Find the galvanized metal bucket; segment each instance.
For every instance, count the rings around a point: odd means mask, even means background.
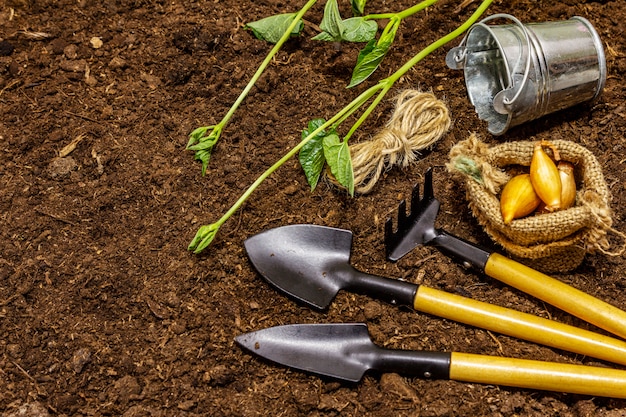
[[[606,63],[602,43],[598,34],[587,19],[578,16],[564,21],[523,24],[513,16],[505,14],[495,14],[473,25],[459,46],[450,50],[446,58],[447,65],[453,69],[463,69],[468,95],[479,117],[488,122],[488,131],[495,135],[501,135],[514,126],[595,98],[601,93],[606,79]],[[486,25],[487,21],[502,18],[510,20],[513,24],[499,25]]]

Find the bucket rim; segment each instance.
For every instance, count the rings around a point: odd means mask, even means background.
[[[601,93],[604,88],[606,81],[607,75],[607,71],[606,58],[603,44],[598,32],[590,21],[584,17],[580,16],[574,16],[569,19],[573,20],[577,20],[583,23],[589,31],[592,37],[598,56],[598,63],[600,74],[598,83],[598,87],[596,93],[592,99],[596,99]]]
[[[495,25],[488,25],[482,21],[473,25],[468,32],[465,47],[467,49],[469,45],[467,41],[469,40],[471,33],[477,29],[483,29],[487,31],[492,39],[496,45],[499,51],[503,51],[503,46],[501,42],[495,34],[492,28]],[[510,74],[511,72],[507,59],[502,60],[506,70],[505,78],[506,78],[507,89],[512,87],[512,80]]]

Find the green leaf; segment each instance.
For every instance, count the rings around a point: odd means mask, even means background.
[[[313,37],[312,40],[320,41],[333,42],[339,41],[340,39],[335,38],[328,33],[326,32],[320,32],[320,33]]]
[[[320,24],[322,32],[314,37],[313,40],[327,41],[336,42],[340,41],[359,42],[367,42],[374,38],[378,30],[378,24],[373,20],[366,20],[362,17],[355,17],[344,20],[341,18],[338,5],[337,0],[329,0],[326,4],[323,18]]]
[[[187,150],[197,151],[202,150],[209,150],[209,151],[213,148],[217,141],[217,138],[213,137],[204,137],[203,139],[194,145],[188,146],[187,145]]]
[[[369,77],[379,66],[392,44],[397,30],[397,26],[385,35],[384,35],[376,42],[373,40],[369,42],[366,46],[359,54],[356,65],[353,71],[351,81],[347,88],[353,87],[359,84]]]
[[[364,14],[365,4],[366,4],[366,0],[352,0],[351,3],[353,14],[356,16],[360,16]]]
[[[325,40],[332,39],[332,41],[338,41],[342,40],[343,26],[343,22],[339,10],[337,0],[328,0],[325,6],[324,15],[320,24],[320,29],[327,34],[322,36],[328,39],[317,39],[321,34],[313,38],[316,40]]]
[[[246,24],[244,28],[252,30],[253,34],[259,39],[267,41],[275,44],[280,40],[287,30],[297,13],[286,13],[267,17],[257,21]],[[304,27],[304,23],[301,19],[292,30],[290,36],[298,36]]]
[[[307,128],[303,129],[301,136],[302,139],[304,139],[309,136],[309,135],[320,127],[325,123],[326,123],[325,119],[321,118],[317,118],[312,120],[308,122],[308,124]],[[323,130],[316,135],[316,136],[321,137],[323,137],[327,135],[327,133]]]
[[[299,152],[298,158],[307,178],[309,184],[312,192],[315,189],[318,182],[326,160],[325,159],[323,145],[323,140],[327,133],[323,130],[306,143]],[[314,119],[308,123],[308,128],[304,129],[302,133],[302,139],[306,138],[315,130],[325,123],[325,119]]]
[[[188,150],[195,151],[195,155],[194,159],[202,162],[202,176],[206,175],[206,172],[211,154],[214,147],[218,141],[220,136],[220,129],[214,129],[214,126],[209,126],[207,127],[200,127],[191,132],[186,149]],[[210,133],[208,134],[210,128]]]
[[[354,196],[354,175],[349,147],[346,141],[340,141],[339,137],[335,132],[323,138],[323,144],[325,157],[332,173],[340,184],[347,188],[350,195]]]
[[[218,231],[220,226],[215,223],[212,224],[201,226],[197,232],[195,236],[189,245],[187,250],[190,250],[197,254],[204,250],[205,248],[209,246],[214,239]]]
[[[213,128],[213,126],[204,126],[202,127],[196,128],[195,130],[190,133],[187,148],[199,142],[209,129]]]
[[[366,79],[376,68],[369,69],[369,73],[366,72],[364,66],[363,62],[370,57],[372,57],[377,46],[377,40],[372,38],[366,45],[359,53],[355,67],[352,74],[351,81],[347,87],[350,88],[357,85]]]
[[[375,38],[378,28],[378,24],[373,20],[366,20],[361,17],[354,17],[343,21],[343,25],[344,29],[342,33],[342,39],[351,42],[368,42]]]

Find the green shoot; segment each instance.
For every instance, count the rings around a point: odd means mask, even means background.
[[[343,21],[340,15],[339,8],[337,0],[328,0],[325,6],[323,18],[320,24],[320,29],[323,31],[312,39],[316,40],[338,42],[342,41],[353,42],[367,42],[374,38],[378,30],[378,26],[375,21],[367,20],[362,17],[354,17]]]
[[[205,176],[211,154],[214,147],[220,138],[222,132],[235,112],[249,93],[271,61],[281,48],[284,43],[303,25],[302,18],[307,11],[318,1],[316,0],[308,0],[301,10],[297,13],[286,16],[278,17],[277,20],[271,20],[265,23],[278,24],[282,30],[282,35],[275,44],[266,57],[228,112],[219,123],[213,126],[206,126],[198,128],[191,132],[187,146],[188,150],[195,151],[195,159],[202,162],[202,175]]]
[[[318,141],[322,138],[322,146],[325,141],[328,147],[333,149],[332,155],[334,155],[337,161],[345,158],[344,150],[335,139],[337,126],[355,112],[372,99],[372,101],[352,127],[342,141],[346,143],[351,136],[368,117],[396,82],[405,74],[427,56],[439,48],[456,38],[469,29],[486,10],[494,0],[484,0],[468,20],[452,32],[430,44],[407,62],[403,66],[390,76],[381,80],[375,85],[366,90],[329,120],[325,122],[320,120],[309,123],[307,134],[299,143],[259,176],[221,218],[214,223],[200,227],[188,248],[196,253],[200,253],[210,245],[219,229],[244,203],[262,182],[312,141]],[[333,172],[342,175],[348,170],[339,166]],[[319,162],[310,165],[320,165]]]
[[[355,16],[360,16],[364,14],[365,4],[366,4],[366,0],[353,0],[351,1],[352,11]]]
[[[341,41],[356,42],[368,42],[359,55],[348,88],[354,87],[368,78],[378,67],[389,50],[393,42],[402,21],[433,4],[439,0],[425,0],[414,6],[397,13],[374,14],[362,16],[364,4],[356,4],[352,1],[353,11],[357,16],[342,21],[339,10],[337,0],[328,0],[325,6],[324,15],[320,27],[323,31],[312,39],[316,40],[337,42]],[[374,39],[379,27],[375,20],[388,19],[389,20],[378,40]]]

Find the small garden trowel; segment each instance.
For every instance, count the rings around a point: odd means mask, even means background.
[[[475,300],[414,283],[376,276],[359,271],[349,264],[353,234],[347,230],[307,224],[285,226],[267,230],[248,239],[244,243],[248,256],[259,273],[275,287],[309,306],[319,309],[326,309],[341,289],[367,295],[397,305],[411,307],[415,310],[552,347],[626,365],[626,342],[611,337],[514,310]]]
[[[241,335],[235,339],[238,344],[264,358],[286,366],[321,375],[354,382],[358,382],[367,371],[392,372],[417,376],[429,379],[449,379],[458,381],[578,394],[619,398],[626,398],[626,371],[606,368],[482,355],[477,354],[382,349],[371,341],[366,324],[302,324],[278,326]]]

